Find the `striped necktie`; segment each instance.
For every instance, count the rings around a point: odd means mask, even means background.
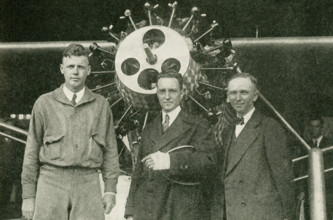
[[[166,114],[165,117],[164,123],[162,124],[163,128],[163,132],[165,132],[169,127],[169,120],[170,118],[168,114]]]
[[[74,93],[71,101],[74,106],[76,106],[77,103],[76,102],[77,95]]]

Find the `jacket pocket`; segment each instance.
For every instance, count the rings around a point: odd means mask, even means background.
[[[88,153],[87,155],[88,159],[94,162],[96,162],[98,163],[103,161],[102,155],[103,157],[103,151],[104,143],[101,139],[99,135],[97,133],[93,133],[89,139],[88,149]]]
[[[51,160],[53,160],[60,159],[62,150],[61,147],[62,147],[61,140],[63,139],[64,135],[62,134],[60,135],[52,135],[44,137],[44,149],[45,157]]]

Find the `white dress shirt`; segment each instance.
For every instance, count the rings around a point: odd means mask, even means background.
[[[68,98],[71,102],[74,94],[72,91],[71,91],[64,85],[63,88],[63,90],[67,98]],[[75,93],[77,96],[75,100],[77,104],[80,100],[81,100],[83,96],[85,91],[85,87],[82,87],[84,88],[79,91],[80,92]]]
[[[321,135],[320,137],[316,139],[312,139],[314,145],[316,142],[316,147],[319,147],[320,145],[321,139],[322,141],[323,136]]]
[[[169,116],[169,128],[171,125],[177,117],[180,111],[181,111],[181,107],[179,106],[177,107],[173,110],[172,111],[167,113],[162,110],[162,125],[165,120],[165,115],[168,114]]]
[[[241,124],[237,124],[235,128],[235,136],[238,137],[238,136],[241,132],[247,123],[250,119],[252,115],[255,110],[255,107],[253,107],[248,113],[243,116],[244,120],[244,124],[240,125]]]

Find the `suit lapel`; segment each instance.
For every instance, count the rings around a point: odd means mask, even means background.
[[[255,111],[252,116],[239,135],[236,140],[233,151],[233,157],[229,159],[229,164],[227,165],[227,169],[225,175],[226,177],[235,167],[240,161],[241,159],[248,149],[258,137],[260,130],[258,125],[260,124],[261,120],[261,114],[257,111]],[[228,157],[231,155],[227,155]]]
[[[223,158],[224,156],[223,165],[223,175],[221,176],[224,176],[224,174],[226,171],[227,162],[227,158],[231,143],[233,135],[234,135],[235,127],[235,125],[234,125],[227,127],[225,130],[225,140],[223,141],[225,144],[224,149],[224,153]]]
[[[319,144],[319,148],[325,148],[326,146],[326,141],[324,135],[320,143]]]
[[[181,111],[178,115],[174,122],[171,125],[162,135],[153,137],[155,139],[156,143],[154,151],[157,151],[166,146],[166,145],[177,137],[181,135],[191,128],[192,123],[187,123],[187,120],[185,115],[183,111]],[[162,132],[162,121],[161,116],[159,122],[155,122],[159,124],[159,131]],[[171,146],[174,147],[178,147],[176,146]]]
[[[332,143],[330,143],[329,139],[326,137],[324,135],[320,143],[319,148],[324,148],[332,146]]]
[[[151,138],[152,144],[152,151],[150,152],[155,152],[157,148],[157,146],[156,146],[161,139],[162,133],[162,114],[158,114],[160,115],[156,117],[155,118],[152,123],[153,128],[151,129],[150,130],[150,134],[149,134]]]

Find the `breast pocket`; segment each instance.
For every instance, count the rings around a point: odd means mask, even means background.
[[[104,142],[101,138],[97,133],[94,133],[89,139],[88,150],[87,155],[88,159],[93,160],[91,161],[98,162],[96,163],[102,162],[103,158],[102,159],[103,154]]]
[[[64,137],[64,135],[60,134],[62,135],[52,135],[44,137],[44,151],[45,157],[51,160],[61,159],[62,145],[62,140]]]

